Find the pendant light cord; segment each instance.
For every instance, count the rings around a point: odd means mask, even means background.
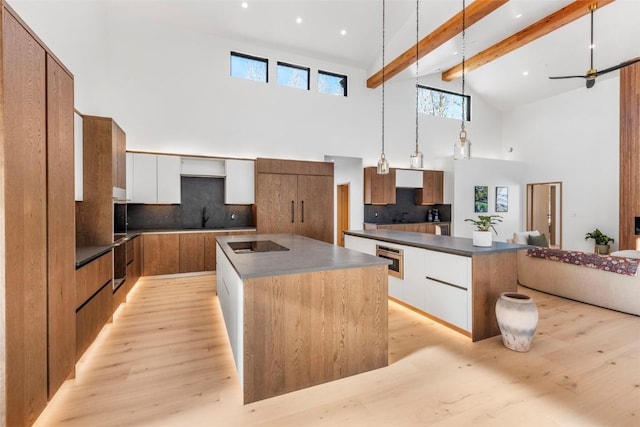
[[[465,129],[465,119],[464,121],[466,103],[465,92],[465,43],[466,21],[466,4],[465,0],[463,0],[462,23],[462,93],[461,116],[461,130],[464,131]]]
[[[384,155],[385,126],[385,116],[384,112],[385,102],[385,0],[382,0],[382,154]]]
[[[415,152],[417,156],[419,149],[419,119],[418,115],[419,95],[418,83],[419,71],[419,49],[418,45],[419,41],[419,0],[416,0],[416,67],[415,90],[415,98],[416,106],[415,119],[416,137],[416,141]]]

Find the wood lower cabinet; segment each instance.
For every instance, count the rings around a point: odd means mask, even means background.
[[[179,273],[205,271],[205,233],[184,233],[179,235]]]
[[[147,234],[143,235],[143,276],[150,276],[168,274],[174,274],[180,271],[180,235],[176,233],[168,233],[164,234]]]
[[[289,233],[297,234],[330,243],[334,241],[333,212],[333,164],[325,162],[309,162],[273,159],[260,159],[256,160],[256,216],[257,230],[258,234]]]
[[[76,337],[75,356],[76,362],[95,339],[98,333],[111,317],[113,312],[113,293],[112,288],[113,260],[112,253],[108,252],[77,270],[75,275],[77,287],[76,298]]]
[[[134,286],[142,274],[142,237],[137,236],[126,242],[127,256],[127,274],[125,283],[127,291],[127,294]]]
[[[430,222],[432,223],[414,223],[382,224],[378,224],[366,223],[364,229],[387,229],[401,231],[408,231],[425,233],[432,234],[436,234],[436,225],[449,226],[450,223],[446,222],[440,222],[436,223]]]

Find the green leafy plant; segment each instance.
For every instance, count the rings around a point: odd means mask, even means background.
[[[604,234],[598,229],[596,228],[594,231],[586,233],[585,237],[585,241],[591,239],[595,240],[596,245],[608,245],[611,241],[613,244],[614,240],[614,239]]]
[[[465,221],[473,223],[476,227],[476,231],[486,231],[493,230],[496,234],[498,234],[494,226],[495,225],[500,222],[502,222],[502,216],[498,215],[479,215],[477,219],[466,218]]]

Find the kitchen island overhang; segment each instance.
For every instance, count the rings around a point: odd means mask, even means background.
[[[388,365],[388,301],[387,260],[300,236],[288,234],[227,236],[217,238],[217,277],[218,295],[238,372],[243,388],[244,404],[383,367]],[[235,253],[228,243],[246,242],[252,240],[271,241],[289,250]]]

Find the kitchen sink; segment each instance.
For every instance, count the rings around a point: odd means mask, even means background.
[[[233,242],[229,242],[228,244],[231,249],[237,254],[248,253],[269,252],[278,251],[288,251],[289,249],[270,240],[249,240],[251,241]]]

